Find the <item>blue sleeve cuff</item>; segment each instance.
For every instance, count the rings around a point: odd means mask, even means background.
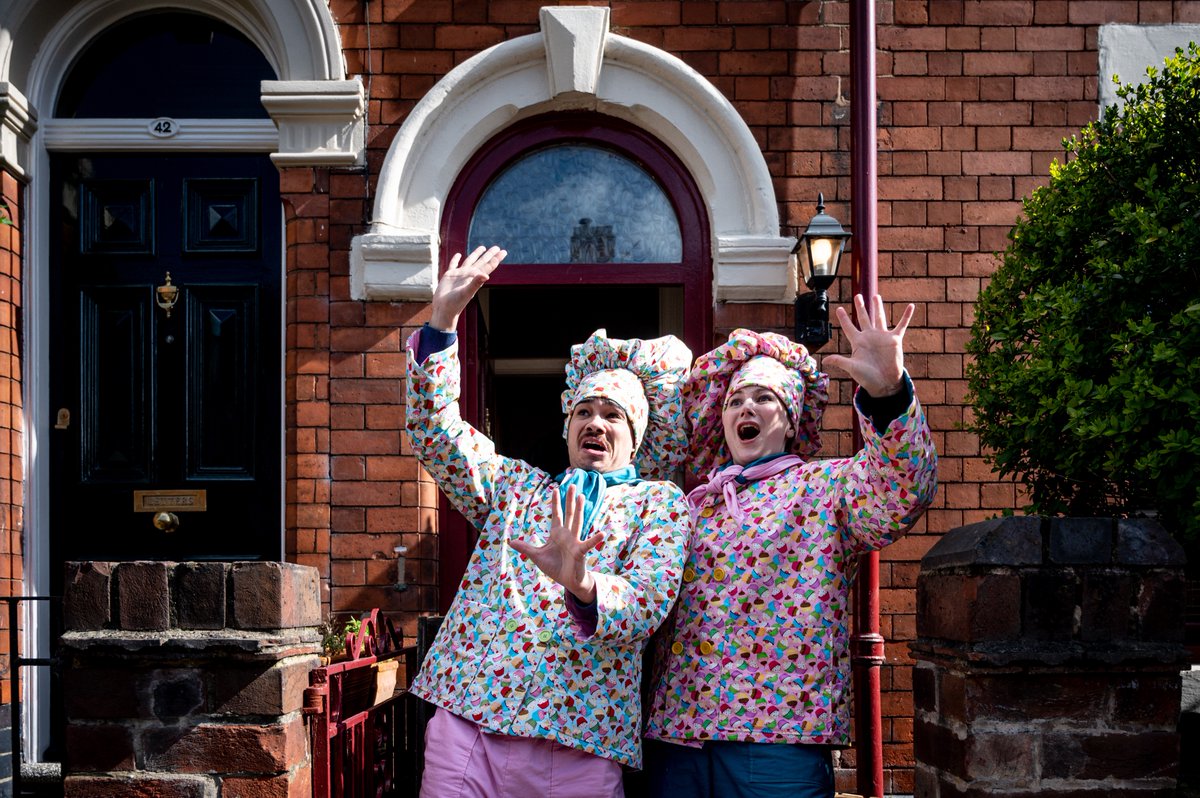
[[[450,347],[457,339],[456,331],[447,332],[434,328],[426,322],[422,328],[417,355],[417,363],[423,363],[431,354],[442,351]]]

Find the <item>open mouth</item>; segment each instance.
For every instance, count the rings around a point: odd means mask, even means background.
[[[581,443],[581,449],[588,451],[590,451],[602,453],[606,451],[605,446],[598,440],[593,438],[585,440]]]
[[[756,424],[749,423],[738,424],[736,431],[738,437],[741,442],[750,441],[758,437],[760,431]]]

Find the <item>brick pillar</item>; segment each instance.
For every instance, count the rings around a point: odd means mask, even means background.
[[[135,796],[147,798],[311,798],[311,772],[307,730],[301,714],[304,690],[319,650],[320,592],[318,572],[313,568],[280,562],[123,562],[84,562],[67,564],[64,604],[66,631],[62,637],[63,693],[66,716],[65,797]]]
[[[1027,796],[1174,796],[1179,757],[1180,670],[1184,667],[1183,633],[1184,559],[1181,547],[1155,521],[1011,517],[953,529],[923,557],[917,588],[917,642],[913,644],[915,721],[916,798]]]

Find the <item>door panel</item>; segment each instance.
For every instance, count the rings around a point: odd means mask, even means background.
[[[255,375],[258,361],[256,326],[257,290],[252,286],[201,286],[190,291],[188,308],[190,353],[185,381],[187,386],[188,478],[195,479],[253,480],[255,475],[255,454],[258,435],[271,431],[256,429]]]
[[[80,292],[80,384],[98,388],[103,382],[104,390],[81,391],[77,417],[89,421],[81,430],[79,480],[86,485],[147,480],[151,473],[151,442],[146,433],[152,428],[148,412],[152,405],[148,387],[154,383],[150,325],[143,287],[114,286],[104,287],[91,286]]]
[[[282,553],[281,505],[280,214],[277,171],[265,155],[136,157],[132,155],[56,155],[52,161],[53,207],[51,326],[51,417],[59,420],[51,434],[51,548],[56,563],[76,559],[281,559]],[[153,523],[157,512],[174,512],[178,527],[166,532]],[[178,298],[168,308],[157,290],[168,276]]]

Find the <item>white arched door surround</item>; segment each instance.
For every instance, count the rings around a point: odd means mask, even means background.
[[[620,118],[653,134],[680,158],[702,192],[712,231],[714,300],[789,302],[795,297],[795,278],[790,262],[794,238],[779,236],[779,217],[771,177],[756,140],[734,108],[708,80],[673,55],[609,31],[609,9],[593,7],[543,7],[540,12],[541,32],[496,45],[459,65],[434,86],[408,116],[390,147],[380,174],[370,232],[353,239],[351,261],[352,295],[360,299],[429,301],[438,271],[441,211],[456,176],[479,147],[516,120],[553,111],[587,109]]]
[[[52,3],[10,3],[0,14],[0,161],[22,177],[30,171],[31,141],[36,130],[45,149],[80,148],[114,150],[268,151],[278,165],[352,165],[362,161],[365,100],[361,79],[346,79],[338,30],[324,0],[171,0],[131,0],[117,4],[100,0],[77,0]],[[262,82],[262,100],[272,120],[177,120],[179,133],[169,141],[151,135],[146,120],[55,120],[50,115],[68,66],[99,32],[133,14],[164,10],[191,11],[215,17],[237,29],[260,49],[280,79]]]

